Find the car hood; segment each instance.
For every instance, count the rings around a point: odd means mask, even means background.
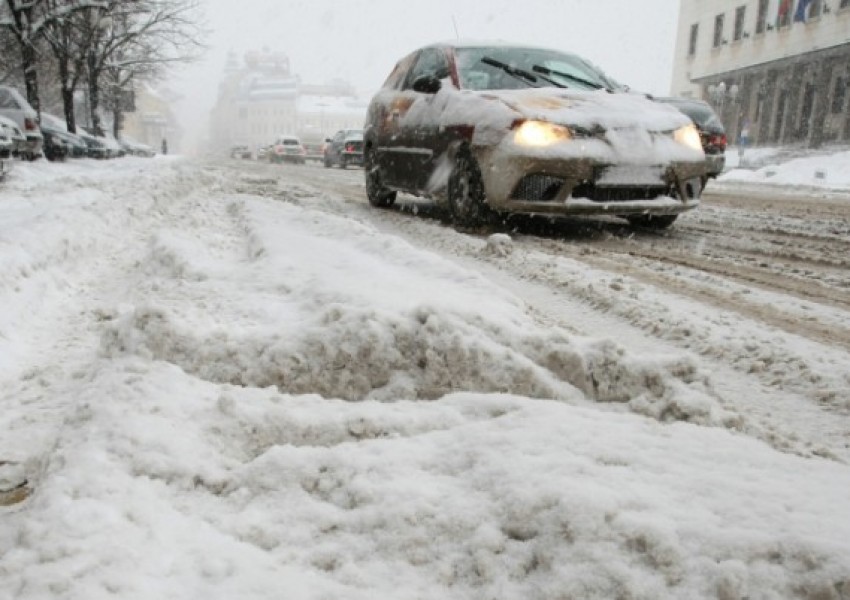
[[[542,89],[511,90],[480,92],[482,98],[497,100],[524,118],[543,120],[588,130],[634,128],[639,128],[654,132],[665,132],[674,130],[691,123],[689,118],[673,107],[656,103],[638,93],[610,93],[606,91],[585,92],[546,88]]]

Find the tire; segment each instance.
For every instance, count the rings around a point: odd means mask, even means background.
[[[626,218],[632,226],[640,227],[650,229],[660,230],[668,228],[676,221],[678,215],[642,215],[638,216],[630,216]]]
[[[448,204],[453,222],[459,227],[476,227],[491,222],[495,213],[487,205],[485,192],[480,168],[468,148],[461,148],[455,160],[455,165],[448,182]]]
[[[393,205],[397,196],[397,192],[390,190],[384,186],[381,180],[380,167],[376,163],[373,150],[369,149],[364,157],[365,169],[366,190],[369,203],[372,207],[387,208]]]

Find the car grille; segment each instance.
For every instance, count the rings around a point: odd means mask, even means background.
[[[515,188],[512,194],[512,199],[526,201],[552,201],[557,198],[565,181],[563,178],[542,174],[531,174],[522,178]]]
[[[590,182],[583,182],[573,188],[571,196],[575,198],[585,198],[593,201],[602,202],[621,202],[637,200],[650,200],[672,194],[671,190],[666,187],[647,186],[637,187],[605,187],[597,186]]]

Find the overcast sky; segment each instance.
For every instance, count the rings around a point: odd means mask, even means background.
[[[586,57],[621,82],[643,91],[665,94],[670,90],[679,0],[409,0],[204,0],[210,33],[208,56],[202,61],[175,74],[174,88],[186,98],[178,109],[188,130],[206,127],[208,110],[213,104],[228,50],[234,50],[241,56],[246,51],[265,47],[288,54],[293,72],[306,83],[320,83],[339,77],[349,81],[367,95],[379,87],[397,60],[420,45],[454,39],[457,33],[463,38],[481,40],[495,39],[544,46],[573,52]]]

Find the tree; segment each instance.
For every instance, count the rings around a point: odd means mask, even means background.
[[[151,78],[161,73],[168,65],[190,61],[198,57],[203,47],[201,40],[204,34],[198,15],[199,0],[110,0],[107,12],[110,23],[109,28],[98,28],[88,55],[87,71],[91,120],[95,133],[102,134],[100,114],[101,92],[105,94],[107,107],[113,110],[118,130],[123,112],[121,99],[125,94],[129,82],[141,78]],[[102,84],[108,85],[102,90]]]
[[[38,44],[48,26],[57,20],[62,19],[79,10],[104,7],[104,2],[100,0],[4,0],[0,6],[0,26],[12,33],[21,55],[20,67],[22,70],[27,99],[36,111],[40,113],[41,107],[38,84]]]

